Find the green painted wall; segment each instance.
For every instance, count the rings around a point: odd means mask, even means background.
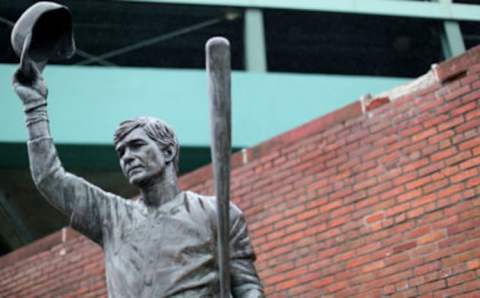
[[[52,133],[57,143],[102,145],[111,144],[113,132],[121,120],[141,115],[150,115],[162,118],[175,127],[182,145],[197,147],[209,146],[210,140],[206,73],[201,70],[182,70],[135,68],[81,67],[69,66],[48,66],[45,73],[49,88],[49,112]],[[407,79],[351,76],[283,74],[234,72],[232,77],[233,107],[233,146],[238,147],[251,146],[350,103],[367,93],[377,93],[405,83]],[[0,64],[0,143],[23,143],[26,138],[22,107],[10,85],[14,65]]]

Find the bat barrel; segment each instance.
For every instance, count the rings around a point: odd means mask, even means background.
[[[220,274],[220,281],[221,297],[225,298],[230,297],[230,292],[229,239],[229,211],[230,173],[231,139],[231,84],[230,45],[227,39],[220,37],[212,37],[206,44],[206,57],[210,103],[212,135],[212,145],[211,149],[214,178],[215,193],[217,198],[218,230],[218,259]]]

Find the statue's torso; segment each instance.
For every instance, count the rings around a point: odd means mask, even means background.
[[[107,279],[110,297],[169,297],[173,295],[183,293],[181,297],[188,293],[196,297],[206,296],[213,297],[218,291],[218,277],[216,259],[216,233],[213,200],[190,192],[183,192],[173,200],[150,212],[140,203],[127,204],[124,209],[117,210],[117,216],[110,222],[104,224],[104,248],[106,259]]]

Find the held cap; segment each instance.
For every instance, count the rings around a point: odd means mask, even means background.
[[[36,63],[43,67],[47,60],[56,60],[67,59],[72,57],[75,52],[75,45],[72,28],[72,18],[69,9],[65,6],[52,2],[45,2],[39,2],[29,7],[20,17],[15,24],[11,34],[11,44],[16,54],[20,57],[23,55],[30,57]]]

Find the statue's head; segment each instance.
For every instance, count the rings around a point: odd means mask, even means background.
[[[122,171],[132,184],[141,186],[145,182],[169,168],[176,174],[178,172],[179,154],[179,145],[174,131],[168,124],[163,121],[153,117],[139,117],[134,119],[123,121],[119,126],[115,132],[114,137],[115,148],[119,156]]]

